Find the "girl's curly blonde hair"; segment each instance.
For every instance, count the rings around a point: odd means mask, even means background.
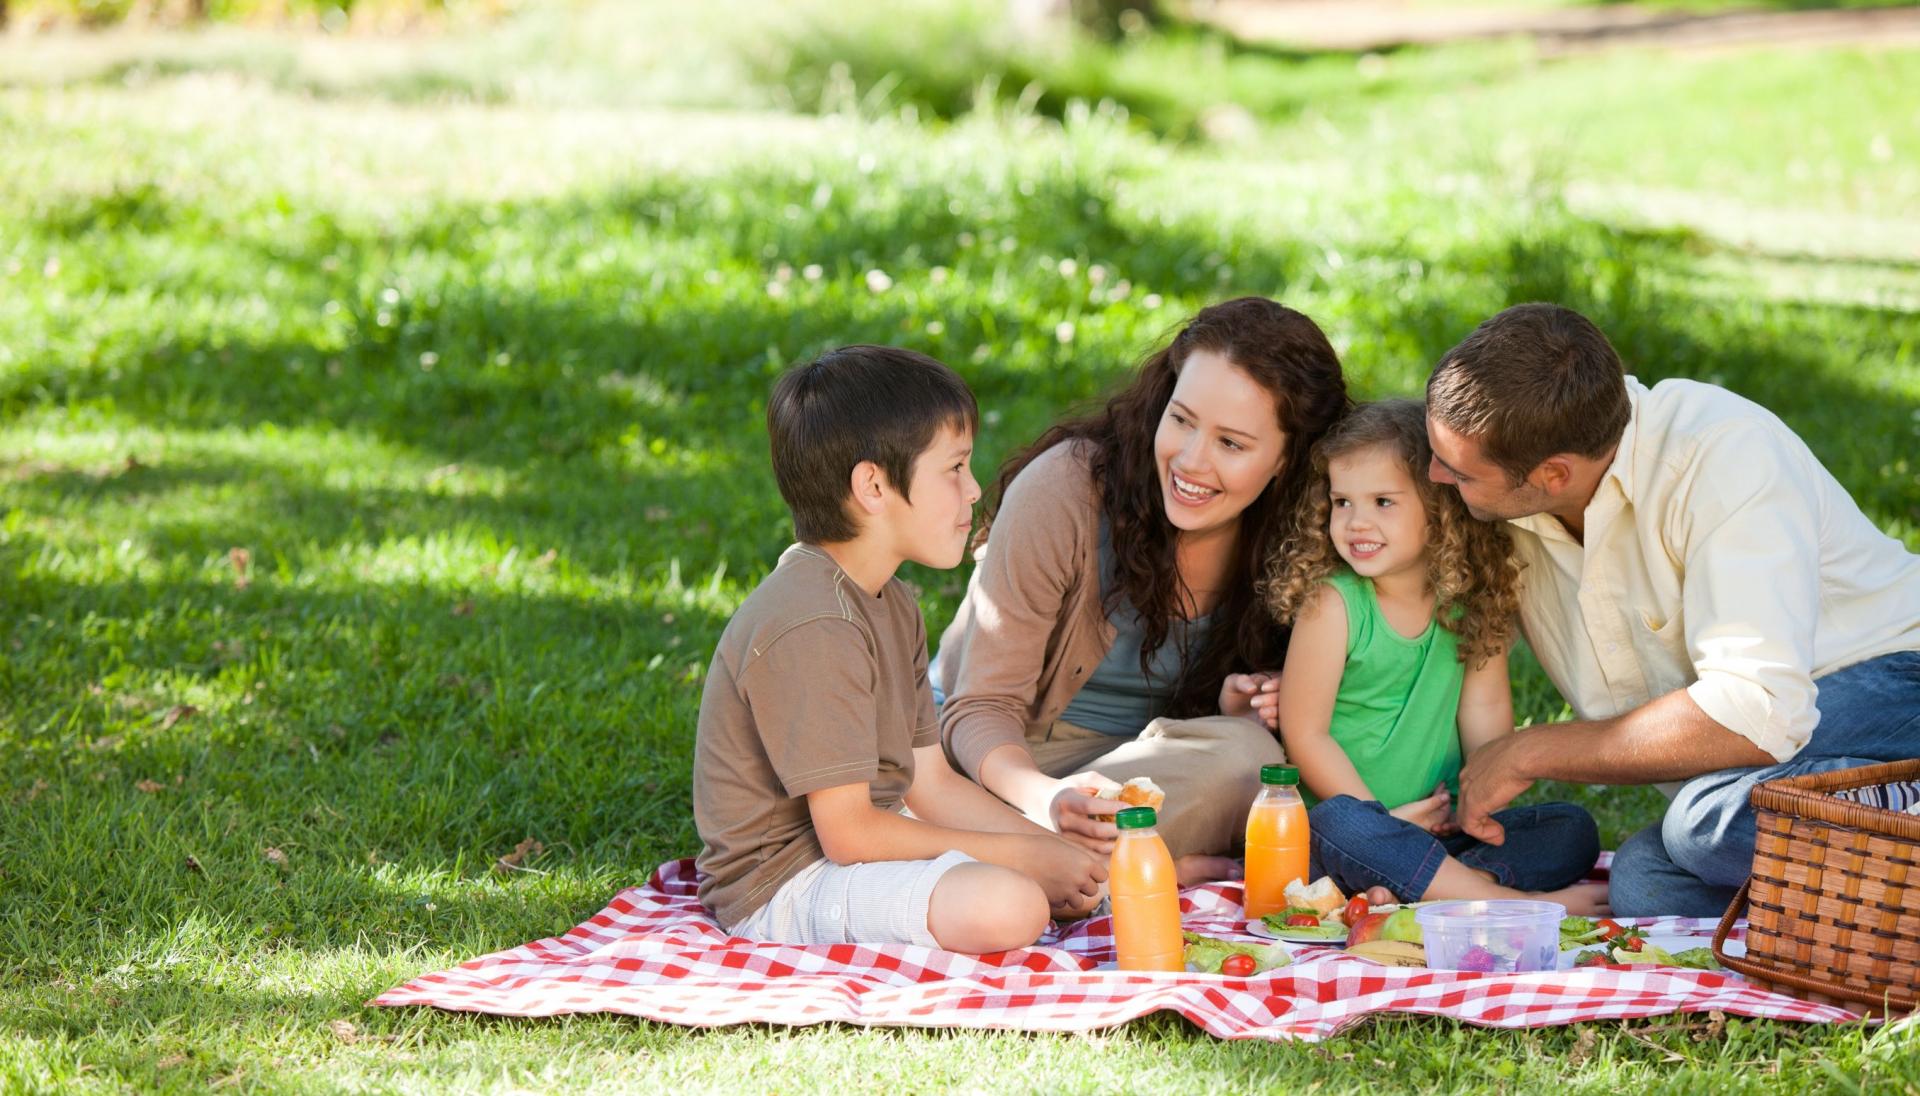
[[[1435,616],[1457,636],[1460,661],[1474,668],[1505,649],[1512,640],[1518,605],[1517,583],[1519,568],[1505,523],[1483,523],[1470,515],[1456,491],[1434,484],[1426,474],[1431,458],[1422,401],[1398,399],[1362,405],[1334,426],[1311,452],[1313,478],[1296,505],[1289,531],[1268,563],[1263,593],[1271,613],[1283,623],[1291,624],[1327,577],[1345,564],[1331,541],[1328,471],[1330,460],[1376,446],[1387,448],[1403,459],[1428,520],[1428,579],[1435,596]]]

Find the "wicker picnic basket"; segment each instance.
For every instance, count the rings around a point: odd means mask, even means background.
[[[1768,989],[1875,1015],[1893,1015],[1920,1009],[1920,815],[1904,812],[1920,798],[1920,760],[1866,766],[1764,782],[1750,793],[1757,815],[1757,841],[1752,873],[1721,920],[1713,940],[1713,951],[1723,964]],[[1724,944],[1735,922],[1745,912],[1749,922],[1744,956],[1728,956]]]

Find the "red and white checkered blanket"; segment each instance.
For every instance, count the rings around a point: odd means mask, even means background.
[[[1515,1028],[1713,1010],[1741,1016],[1800,1021],[1846,1021],[1856,1014],[1760,990],[1731,972],[1604,968],[1503,975],[1380,966],[1328,948],[1303,949],[1292,965],[1251,977],[1116,971],[1109,917],[1055,928],[1033,948],[981,957],[911,946],[796,946],[735,939],[720,929],[698,899],[692,860],[665,863],[645,886],[624,890],[600,913],[566,933],[423,976],[377,997],[374,1006],[420,1005],[517,1017],[607,1011],[700,1028],[754,1022],[800,1025],[837,1021],[856,1024],[1068,1032],[1110,1027],[1162,1009],[1176,1012],[1219,1038],[1321,1038],[1378,1011],[1433,1014],[1491,1027]],[[1239,884],[1209,884],[1182,892],[1183,926],[1210,936],[1245,938]],[[1709,921],[1664,917],[1638,921],[1652,934],[1697,936],[1707,944],[1715,925]]]

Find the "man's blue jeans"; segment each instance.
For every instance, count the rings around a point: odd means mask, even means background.
[[[1489,845],[1463,833],[1438,838],[1420,827],[1392,816],[1380,802],[1338,795],[1315,805],[1308,814],[1312,856],[1309,878],[1328,874],[1343,891],[1352,894],[1383,885],[1403,901],[1419,901],[1449,854],[1475,870],[1489,872],[1499,884],[1522,891],[1551,891],[1579,881],[1595,865],[1600,849],[1596,823],[1583,808],[1562,802],[1506,809],[1493,814],[1506,830],[1505,844]]]
[[[1763,781],[1920,757],[1920,650],[1886,655],[1817,678],[1819,721],[1809,743],[1789,762],[1772,766],[1732,769],[1698,776],[1681,787],[1662,820],[1624,841],[1611,867],[1610,903],[1615,914],[1623,916],[1675,915],[1707,918],[1721,916],[1751,869],[1756,841],[1755,813],[1748,798],[1752,787]]]

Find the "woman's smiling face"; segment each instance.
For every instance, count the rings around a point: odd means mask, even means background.
[[[1211,350],[1200,349],[1188,354],[1156,432],[1153,451],[1169,523],[1186,535],[1210,532],[1233,524],[1279,473],[1285,456],[1285,440],[1273,395],[1227,358]]]

